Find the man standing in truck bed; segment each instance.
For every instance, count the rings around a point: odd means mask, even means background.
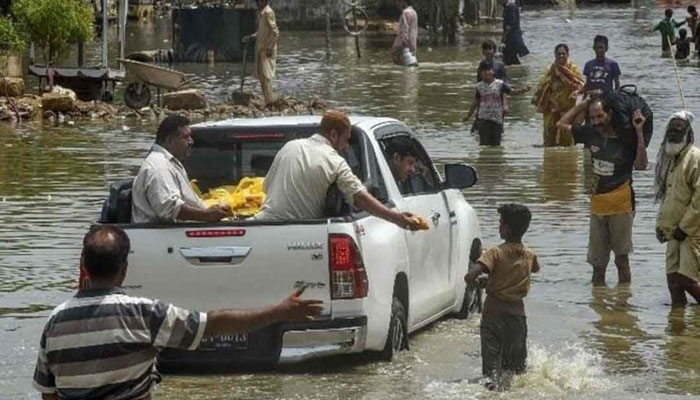
[[[266,219],[285,220],[323,218],[324,203],[329,187],[335,182],[348,203],[364,210],[373,215],[393,223],[405,229],[417,230],[419,226],[413,215],[407,212],[402,213],[389,209],[369,193],[357,176],[355,176],[347,162],[339,153],[348,149],[351,135],[351,125],[348,117],[341,111],[329,110],[324,113],[321,122],[321,133],[313,135],[309,138],[293,140],[284,145],[276,156],[264,181],[264,191],[268,195],[256,219]]]

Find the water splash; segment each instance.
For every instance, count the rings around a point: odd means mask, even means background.
[[[601,357],[587,351],[579,344],[567,345],[562,351],[552,352],[539,345],[530,345],[528,356],[528,367],[526,373],[513,379],[512,389],[516,391],[524,389],[529,391],[533,389],[544,394],[592,393],[608,391],[616,386],[612,381],[606,378],[603,369]]]
[[[485,388],[481,379],[467,379],[456,382],[432,381],[428,383],[424,389],[427,398],[437,400],[446,399],[506,399],[539,398],[546,399],[585,395],[613,391],[618,385],[606,377],[603,370],[601,357],[586,351],[580,344],[566,346],[562,350],[554,352],[539,345],[530,345],[528,353],[528,366],[526,374],[514,377],[510,391],[503,393],[490,392]]]

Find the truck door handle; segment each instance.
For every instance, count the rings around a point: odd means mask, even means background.
[[[441,215],[439,212],[433,212],[430,217],[434,225],[437,225],[439,221],[439,219]]]
[[[180,254],[192,264],[196,265],[213,264],[240,264],[249,254],[252,249],[250,246],[222,246],[218,247],[198,247],[180,248],[179,250]]]

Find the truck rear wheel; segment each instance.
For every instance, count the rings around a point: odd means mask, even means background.
[[[388,361],[392,361],[395,355],[402,350],[408,349],[407,318],[405,307],[398,297],[393,296],[391,316],[388,334],[384,349],[381,354],[381,359]]]

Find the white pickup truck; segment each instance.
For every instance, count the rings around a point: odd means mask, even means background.
[[[472,298],[465,294],[464,273],[481,252],[480,229],[476,213],[459,190],[472,186],[477,180],[475,169],[461,164],[445,164],[443,179],[413,132],[401,122],[389,118],[351,117],[352,136],[346,158],[353,170],[371,192],[386,205],[426,217],[430,230],[411,232],[344,204],[342,197],[329,193],[324,219],[279,221],[243,220],[216,223],[138,224],[130,222],[130,180],[113,186],[105,203],[100,223],[117,224],[127,231],[133,247],[125,287],[129,294],[161,299],[185,307],[204,311],[221,308],[257,308],[278,302],[296,288],[306,286],[304,297],[324,300],[324,314],[313,322],[279,324],[245,335],[230,335],[204,341],[196,352],[167,351],[161,354],[160,363],[173,365],[294,362],[325,355],[373,351],[390,360],[396,352],[408,347],[408,334],[446,315],[466,313]],[[278,150],[289,140],[308,137],[319,131],[320,116],[253,118],[192,125],[194,146],[191,158],[184,164],[191,179],[197,179],[202,190],[236,182],[245,176],[264,176]],[[417,172],[401,193],[384,154],[388,142],[400,136],[412,141],[417,157]]]

